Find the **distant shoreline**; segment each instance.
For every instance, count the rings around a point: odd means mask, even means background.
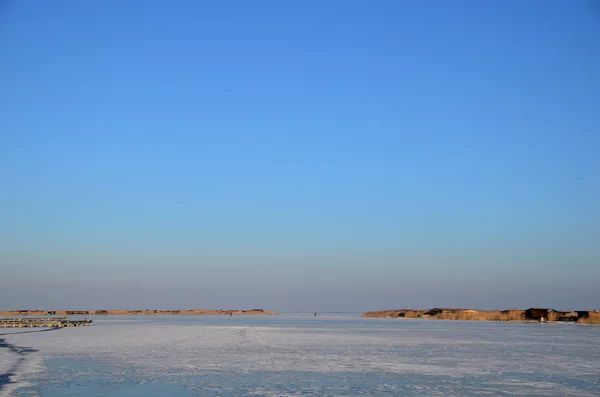
[[[16,310],[0,311],[0,316],[12,317],[29,316],[91,316],[114,315],[235,315],[276,315],[280,313],[268,311],[261,309],[239,310],[202,310],[198,309],[182,310],[154,310],[146,309],[144,310]]]
[[[524,310],[517,309],[513,309],[498,311],[491,311],[468,309],[457,309],[436,308],[432,309],[418,310],[402,309],[364,312],[361,317],[376,318],[402,318],[448,320],[489,321],[506,321],[529,322],[533,321],[542,322],[567,322],[583,324],[600,324],[600,312],[594,311],[572,311],[568,312],[542,308],[532,308]]]

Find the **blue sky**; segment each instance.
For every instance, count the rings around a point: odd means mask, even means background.
[[[350,311],[402,307],[461,306],[493,308],[536,306],[595,308],[600,298],[600,115],[600,7],[583,1],[349,1],[243,2],[76,1],[0,2],[0,307],[16,307],[263,307],[284,311]],[[19,292],[21,285],[36,285],[36,292]]]

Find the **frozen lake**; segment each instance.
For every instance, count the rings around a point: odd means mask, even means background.
[[[551,324],[382,319],[364,319],[356,315],[289,315],[276,316],[112,317],[93,317],[94,326],[46,331],[0,330],[0,396],[175,396],[297,396],[304,395],[355,396],[413,395],[478,396],[484,395],[529,396],[600,396],[600,327],[571,324]]]

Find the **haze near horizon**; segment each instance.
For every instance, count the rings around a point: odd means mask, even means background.
[[[600,9],[588,1],[456,1],[399,1],[259,2],[55,1],[51,3],[4,1],[0,9],[0,309],[67,308],[262,308],[280,311],[360,311],[397,308],[455,307],[494,308],[543,306],[559,309],[596,309],[600,298],[600,180]]]

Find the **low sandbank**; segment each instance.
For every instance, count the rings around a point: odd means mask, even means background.
[[[264,309],[236,310],[202,310],[198,309],[182,310],[154,310],[146,309],[144,310],[16,310],[0,311],[0,316],[12,317],[19,316],[65,316],[80,315],[84,316],[101,315],[235,315],[274,315],[278,314],[277,312],[262,310]]]

